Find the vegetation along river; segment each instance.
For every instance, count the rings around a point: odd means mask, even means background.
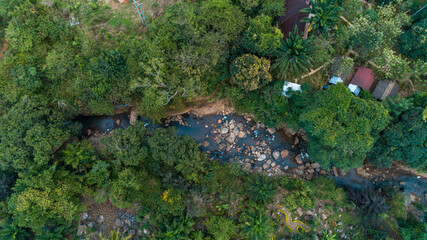
[[[300,148],[293,144],[293,140],[282,131],[267,128],[262,124],[253,122],[250,118],[234,114],[220,114],[200,117],[196,117],[190,114],[185,114],[165,119],[159,124],[154,124],[146,119],[139,119],[145,122],[150,131],[160,127],[175,127],[180,135],[189,135],[200,143],[200,149],[208,154],[211,159],[216,161],[242,164],[244,168],[267,172],[269,175],[280,174],[308,178],[302,174],[302,167],[308,163],[307,158],[301,166],[294,161],[295,156],[300,152]],[[321,169],[312,163],[313,169],[310,178],[319,175],[328,175],[334,179],[337,184],[346,188],[356,188],[360,189],[368,185],[374,185],[378,187],[400,187],[407,199],[407,205],[411,200],[411,195],[419,197],[425,201],[427,196],[427,179],[419,176],[403,172],[389,176],[385,174],[365,178],[356,174],[356,169],[352,169],[345,174],[334,174],[332,170]],[[130,126],[128,114],[120,114],[113,116],[80,116],[75,120],[82,123],[83,127],[82,134],[83,138],[93,134],[102,135],[118,128],[124,128]]]

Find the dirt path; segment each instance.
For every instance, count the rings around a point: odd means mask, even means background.
[[[276,210],[280,213],[284,215],[284,218],[281,218],[280,223],[281,224],[283,224],[288,227],[291,231],[295,233],[297,232],[301,234],[304,232],[308,232],[310,229],[310,227],[306,224],[299,220],[292,220],[291,214],[288,209],[285,208],[284,205],[280,204],[278,204]]]

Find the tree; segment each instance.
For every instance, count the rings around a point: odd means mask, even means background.
[[[401,56],[396,54],[393,50],[385,48],[381,50],[377,57],[375,57],[373,61],[377,64],[379,72],[386,78],[397,81],[402,81],[407,79],[413,71],[412,70],[410,64],[406,59],[402,59]]]
[[[52,188],[39,189],[27,188],[23,191],[19,193],[14,193],[8,201],[9,212],[13,214],[12,218],[19,227],[25,227],[32,228],[36,233],[40,233],[44,225],[49,221],[66,223],[70,224],[78,212],[78,199],[73,198],[69,191],[70,187],[65,185]]]
[[[182,217],[163,217],[159,222],[159,226],[157,230],[156,238],[159,239],[184,240],[187,240],[190,233],[193,229],[194,222],[190,219]]]
[[[245,32],[245,36],[243,40],[243,46],[250,52],[255,54],[266,55],[272,55],[280,46],[283,35],[279,29],[271,25],[272,20],[270,16],[264,15],[259,15],[254,18],[249,20],[249,27]]]
[[[245,24],[245,15],[238,7],[233,5],[230,0],[210,0],[201,2],[199,18],[201,28],[205,30],[212,29],[216,32],[220,33],[225,40],[229,42],[233,40],[244,30]]]
[[[277,192],[277,183],[266,175],[258,174],[254,174],[249,177],[248,181],[247,194],[249,195],[250,199],[254,200],[255,202],[262,205],[266,205],[272,201]]]
[[[343,10],[341,7],[339,7],[336,0],[319,0],[315,1],[310,1],[310,8],[306,8],[301,10],[302,13],[313,14],[314,16],[310,18],[305,18],[301,21],[305,22],[309,22],[313,30],[317,29],[323,32],[333,29],[336,25],[339,19],[340,12]]]
[[[18,102],[4,115],[0,117],[0,158],[2,169],[13,168],[17,170],[30,169],[36,170],[36,168],[47,164],[52,157],[52,155],[65,141],[69,139],[72,133],[76,133],[78,129],[78,125],[74,124],[64,124],[64,118],[61,113],[48,106],[46,99],[37,95],[29,97],[24,97]]]
[[[233,220],[225,217],[223,216],[212,216],[209,220],[207,224],[207,228],[209,233],[213,236],[215,240],[227,240],[232,238],[236,235],[237,231],[237,227]]]
[[[351,94],[343,84],[338,84],[333,86],[328,90],[315,93],[313,97],[310,105],[305,108],[300,116],[300,124],[307,132],[310,144],[308,149],[312,160],[316,161],[326,168],[333,164],[338,167],[347,170],[356,167],[362,166],[367,153],[372,149],[373,145],[379,134],[387,125],[390,119],[388,112],[382,105],[372,100],[366,100],[358,98]]]
[[[105,140],[107,151],[113,153],[118,162],[126,166],[137,166],[141,164],[146,162],[148,157],[148,141],[147,143],[148,134],[147,130],[142,121],[137,121],[135,125],[129,127],[124,129],[119,129],[115,130],[112,137]]]
[[[275,54],[278,57],[273,65],[273,68],[278,76],[285,79],[289,77],[299,77],[301,73],[306,72],[311,65],[311,54],[317,49],[312,45],[311,38],[303,39],[298,33],[298,29],[299,28],[295,27],[293,32],[291,32],[286,40],[282,40],[282,44],[279,48]]]
[[[1,226],[0,233],[0,239],[5,240],[13,239],[16,240],[28,240],[33,238],[32,234],[30,233],[29,229],[23,228],[21,228],[15,225],[9,220],[4,222],[0,225]]]
[[[240,219],[241,224],[240,229],[241,227],[241,233],[244,238],[255,240],[267,239],[271,238],[274,232],[273,222],[266,212],[260,211],[250,210],[246,210],[242,215]]]
[[[124,235],[124,231],[122,234],[119,230],[114,230],[116,231],[112,231],[110,232],[110,236],[109,238],[105,238],[101,236],[101,235],[100,233],[101,239],[102,240],[126,240],[131,239],[133,235],[129,235],[125,237]]]
[[[427,19],[422,19],[411,26],[405,33],[401,35],[400,40],[400,51],[406,56],[415,59],[427,60]]]
[[[231,65],[230,70],[232,77],[231,82],[246,91],[252,91],[270,82],[273,79],[269,73],[270,65],[270,61],[264,58],[259,58],[254,55],[247,54],[242,56],[235,59]]]
[[[382,133],[380,139],[375,144],[375,146],[370,154],[370,161],[375,164],[381,167],[389,167],[393,160],[407,162],[412,167],[423,171],[427,171],[427,164],[425,160],[427,157],[427,122],[422,118],[424,109],[419,107],[415,107],[406,111]]]

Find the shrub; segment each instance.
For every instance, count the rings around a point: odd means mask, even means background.
[[[391,195],[386,201],[386,202],[390,209],[390,215],[396,218],[404,218],[406,213],[406,206],[405,208],[406,199],[402,192],[401,192],[397,189],[393,189],[392,193],[391,191]]]
[[[209,219],[209,220],[207,224],[207,228],[209,233],[213,236],[215,240],[227,240],[232,238],[237,232],[237,227],[233,220],[222,216],[214,216]]]
[[[308,209],[314,207],[315,201],[313,197],[314,197],[314,190],[310,184],[309,182],[303,181],[299,179],[294,179],[296,180],[289,180],[286,187],[288,191],[288,194],[283,196],[283,201],[286,207],[287,208],[291,211],[297,208],[298,207],[302,207],[306,209]]]
[[[241,224],[240,229],[241,227],[241,235],[245,238],[253,240],[262,240],[271,238],[273,234],[274,227],[273,222],[266,212],[262,211],[246,210],[242,215],[240,219]]]
[[[274,179],[268,177],[268,176],[261,174],[253,174],[249,176],[248,183],[247,192],[249,196],[249,198],[259,204],[264,205],[270,203],[273,199],[277,192],[277,184],[274,180]]]
[[[381,213],[384,213],[388,207],[385,204],[385,198],[376,190],[372,187],[367,186],[361,190],[355,189],[348,189],[348,196],[351,201],[353,201],[363,214],[369,215],[374,217]]]

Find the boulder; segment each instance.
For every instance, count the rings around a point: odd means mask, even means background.
[[[411,202],[415,202],[417,199],[417,195],[411,192],[409,196],[410,196],[410,198]]]
[[[229,131],[227,127],[222,127],[220,131],[221,134],[227,134]]]
[[[116,122],[117,125],[120,125],[120,121],[121,123],[120,119],[117,119]]]
[[[275,160],[279,159],[280,155],[279,151],[274,151],[272,155]]]
[[[324,221],[325,220],[327,219],[327,216],[324,214],[322,214],[321,217]]]
[[[276,165],[276,163],[274,161],[271,165],[271,167],[275,167]]]
[[[88,228],[93,228],[94,227],[94,223],[92,222],[88,222],[87,225]]]
[[[243,170],[248,171],[251,169],[251,164],[249,163],[245,163],[243,167]]]
[[[208,147],[209,146],[209,142],[205,140],[203,143],[204,148],[205,147]]]
[[[220,118],[218,121],[218,123],[219,125],[222,121]]]
[[[272,135],[273,134],[276,132],[276,129],[272,128],[267,128],[267,132]]]
[[[299,154],[295,157],[295,161],[298,162],[296,163],[300,165],[304,163],[303,162],[302,159],[301,154]]]
[[[230,133],[230,134],[226,139],[227,142],[231,144],[233,144],[236,138],[234,134],[232,133]]]
[[[241,131],[240,131],[238,135],[239,138],[245,138],[247,134],[245,133],[247,132]]]
[[[269,166],[268,164],[263,164],[263,169],[266,170],[270,167]]]
[[[98,223],[100,224],[104,222],[104,216],[102,215],[100,215],[97,220]]]
[[[120,220],[121,219],[116,219],[115,224],[117,227],[122,227],[124,225],[124,221]]]
[[[89,214],[86,212],[84,212],[81,217],[81,220],[87,220],[89,218]]]
[[[236,136],[238,136],[240,132],[237,128],[234,128],[233,130],[233,134]]]
[[[299,138],[297,136],[294,141],[294,145],[297,145],[299,142]]]
[[[264,154],[260,154],[258,158],[258,161],[264,161],[266,159],[266,155]]]
[[[265,162],[269,165],[271,165],[271,160],[267,160],[269,161]]]
[[[314,168],[320,168],[320,165],[317,163],[313,163],[310,165]]]
[[[281,156],[283,159],[287,157],[289,153],[289,151],[287,150],[282,150],[280,154],[281,154]]]

